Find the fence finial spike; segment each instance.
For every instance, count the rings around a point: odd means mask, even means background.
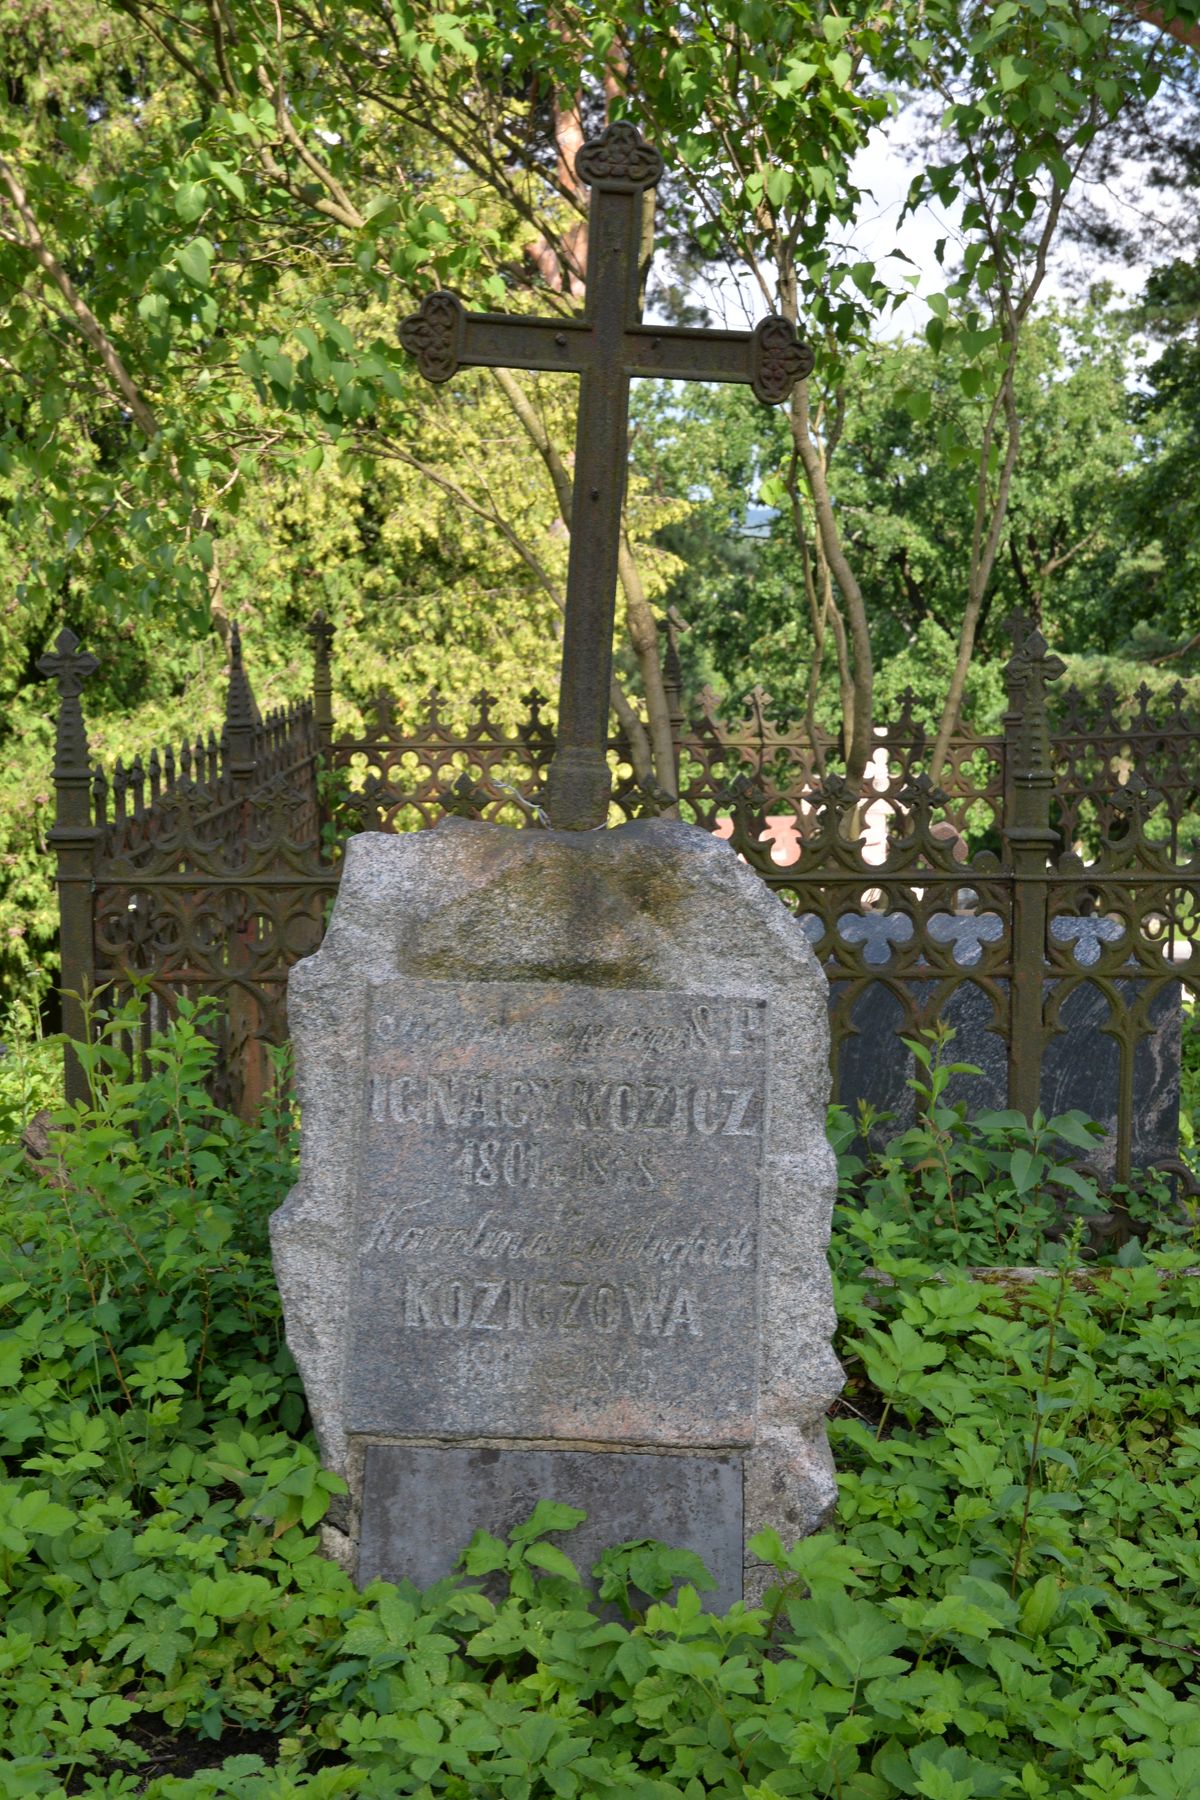
[[[244,793],[252,785],[257,767],[257,736],[262,726],[262,717],[244,665],[240,629],[235,620],[230,629],[230,665],[223,733],[223,739],[227,746],[227,768],[233,779],[236,792]]]
[[[320,754],[328,761],[332,746],[333,728],[331,659],[335,628],[322,608],[318,608],[312,616],[307,628],[313,652],[313,708]]]
[[[230,632],[230,668],[225,713],[225,728],[230,732],[240,729],[252,729],[260,723],[261,716],[245,666],[239,624],[234,620]]]

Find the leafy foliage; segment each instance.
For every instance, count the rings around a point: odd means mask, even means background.
[[[753,1542],[773,1584],[763,1606],[705,1614],[696,1559],[643,1543],[608,1552],[599,1567],[600,1593],[620,1614],[601,1617],[570,1562],[572,1509],[544,1504],[505,1543],[479,1532],[465,1554],[466,1580],[418,1592],[377,1582],[361,1594],[319,1551],[318,1528],[341,1484],[320,1470],[281,1333],[263,1226],[293,1177],[293,1118],[278,1101],[251,1127],[213,1111],[201,1085],[211,1057],[201,1014],[186,1012],[137,1082],[115,1031],[88,1056],[94,1097],[61,1125],[40,1167],[13,1145],[0,1151],[0,1452],[3,1456],[0,1781],[11,1796],[147,1793],[149,1800],[288,1800],[295,1795],[563,1797],[798,1796],[800,1800],[1187,1800],[1200,1778],[1195,1652],[1200,1510],[1200,1306],[1187,1248],[1148,1232],[1136,1266],[1079,1265],[1069,1232],[1058,1265],[1031,1281],[976,1281],[925,1228],[923,1213],[873,1189],[848,1160],[833,1240],[847,1390],[831,1426],[842,1491],[836,1525],[788,1549],[766,1532]],[[1002,1197],[1023,1148],[1013,1127],[1001,1157],[990,1132],[979,1135],[978,1208]],[[1032,1262],[1044,1238],[1012,1216],[1004,1248]],[[891,1152],[929,1199],[919,1143]]]
[[[1071,662],[1069,679],[1091,693],[1111,681],[1125,701],[1143,679],[1165,688],[1178,677],[1178,663],[1150,669],[1127,640],[1164,563],[1163,545],[1133,531],[1129,480],[1139,455],[1135,403],[1126,389],[1139,367],[1136,338],[1102,294],[1070,312],[1050,310],[1027,327],[1017,384],[1024,452],[1013,479],[1006,526],[968,682],[966,714],[979,729],[996,730],[1005,705],[1000,670],[1010,648],[1004,622],[1015,608],[1029,612]],[[965,602],[975,478],[969,441],[981,428],[987,405],[967,391],[976,366],[956,345],[903,341],[879,343],[860,355],[861,380],[848,390],[831,486],[870,611],[877,662],[876,717],[881,724],[894,716],[900,691],[911,684],[918,714],[932,727],[938,717],[954,660],[957,625]],[[667,492],[702,493],[684,516],[660,526],[659,537],[684,565],[666,591],[692,628],[682,647],[692,682],[708,679],[736,700],[758,682],[791,717],[804,717],[810,662],[808,624],[802,608],[787,480],[791,447],[783,415],[763,411],[736,390],[675,390],[659,386],[640,392],[635,456],[647,482]],[[828,730],[837,728],[841,704],[832,666],[817,689],[815,717]]]
[[[723,4],[681,14],[610,0],[567,28],[557,8],[506,1],[383,9],[340,0],[147,5],[144,0],[0,0],[0,360],[0,701],[0,982],[44,991],[53,975],[54,910],[45,855],[51,727],[34,664],[64,614],[104,661],[86,696],[97,749],[110,758],[220,718],[217,684],[230,617],[241,622],[264,706],[298,696],[307,684],[303,621],[319,601],[340,625],[338,695],[348,721],[385,677],[410,703],[433,680],[461,698],[486,684],[510,707],[531,681],[553,692],[566,542],[550,483],[490,377],[467,372],[435,394],[396,345],[396,317],[437,283],[508,310],[570,308],[583,200],[563,183],[555,153],[563,106],[590,130],[611,101],[658,137],[674,168],[658,207],[668,263],[655,285],[660,308],[688,317],[730,261],[764,301],[797,311],[822,347],[811,417],[865,613],[862,660],[875,666],[877,717],[909,679],[933,717],[955,666],[979,471],[996,485],[987,427],[1003,352],[990,311],[1081,153],[1100,143],[1123,105],[1175,71],[1184,53],[1121,10],[1057,0],[1026,6]],[[1128,349],[1090,319],[1073,353],[1023,323],[1018,383],[1023,435],[1003,541],[977,626],[987,654],[1015,590],[1041,608],[1059,649],[1101,653],[1131,641],[1152,595],[1155,622],[1134,653],[1161,654],[1195,629],[1188,476],[1193,411],[1186,343],[1165,364],[1142,420],[1127,418]],[[645,407],[627,525],[648,603],[678,599],[704,645],[691,670],[740,691],[759,681],[798,714],[814,643],[801,552],[787,505],[765,550],[743,531],[748,490],[795,475],[784,414],[749,424],[734,395],[690,401],[676,384]],[[892,105],[935,87],[947,109],[921,188],[947,206],[966,194],[961,267],[950,251],[924,345],[875,343],[898,293],[850,241],[857,154]],[[568,466],[574,383],[528,382],[532,408]],[[1192,280],[1184,265],[1151,294],[1151,322],[1179,317]],[[980,663],[966,693],[976,719],[998,708],[996,672]],[[830,658],[818,712],[834,723],[843,703]],[[626,645],[618,674],[634,694],[645,671]],[[1163,456],[1155,476],[1126,481],[1151,446]],[[697,440],[677,451],[681,418]]]
[[[42,1033],[39,1008],[27,1002],[14,1004],[0,1024],[3,1036],[0,1046],[0,1144],[15,1140],[38,1113],[62,1103],[62,1053],[59,1041]]]
[[[1200,1225],[1195,1199],[1174,1200],[1165,1178],[1149,1170],[1131,1188],[1111,1187],[1102,1195],[1086,1160],[1104,1132],[1080,1112],[1074,1110],[1048,1119],[1038,1110],[1030,1121],[1014,1110],[968,1112],[968,1102],[949,1098],[959,1078],[981,1074],[976,1065],[950,1060],[955,1032],[942,1026],[917,1038],[903,1040],[915,1060],[916,1123],[882,1143],[890,1117],[863,1103],[856,1121],[840,1106],[831,1107],[829,1126],[843,1179],[866,1205],[873,1220],[901,1223],[919,1253],[930,1261],[1003,1268],[1020,1260],[1052,1268],[1075,1256],[1082,1241],[1089,1256],[1113,1252],[1130,1264],[1141,1261],[1141,1241],[1149,1232],[1159,1244],[1194,1237]]]

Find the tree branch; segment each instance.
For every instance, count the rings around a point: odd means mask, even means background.
[[[410,467],[442,489],[466,509],[498,530],[521,560],[529,567],[544,590],[561,613],[565,610],[565,600],[538,557],[504,517],[493,508],[482,506],[448,476],[382,439],[377,453]],[[654,776],[654,763],[646,728],[614,674],[610,686],[610,704],[629,743],[632,761],[639,781],[646,782]]]
[[[219,101],[221,96],[220,89],[188,54],[141,11],[135,0],[112,0],[116,8],[149,33],[172,60],[176,62],[195,82],[198,88],[212,101]]]
[[[28,250],[44,273],[61,295],[82,335],[99,358],[129,409],[135,423],[147,439],[157,436],[159,426],[154,411],[142,395],[107,332],[79,294],[65,268],[46,243],[16,173],[4,159],[0,157],[0,181],[7,190],[13,208],[24,228],[24,238],[15,237],[10,240]]]
[[[276,34],[280,63],[277,78],[273,84],[266,68],[260,64],[256,73],[264,86],[273,91],[276,120],[279,131],[309,171],[325,189],[330,198],[329,202],[316,201],[316,209],[326,213],[350,229],[361,229],[366,221],[330,169],[317,158],[304,142],[295,127],[288,110],[283,63],[283,24],[279,0],[275,0]]]
[[[1191,49],[1200,51],[1200,23],[1188,23],[1182,19],[1167,19],[1163,9],[1157,6],[1143,3],[1143,0],[1121,0],[1126,10],[1132,13],[1142,21]]]
[[[811,433],[808,380],[802,380],[793,391],[789,417],[794,444],[802,466],[813,505],[823,553],[831,575],[841,593],[849,620],[854,664],[854,701],[852,729],[848,732],[847,769],[849,779],[856,780],[863,774],[872,751],[873,697],[873,660],[867,614],[862,590],[852,570],[843,547],[821,453]]]

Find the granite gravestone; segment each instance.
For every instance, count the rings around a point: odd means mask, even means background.
[[[452,819],[432,833],[354,838],[322,950],[292,971],[288,1006],[303,1116],[301,1181],[271,1224],[289,1341],[303,1377],[325,1463],[345,1475],[351,1495],[328,1543],[358,1578],[440,1578],[477,1527],[500,1533],[526,1517],[539,1495],[581,1505],[589,1523],[568,1545],[584,1572],[604,1544],[652,1536],[698,1551],[718,1579],[718,1605],[742,1594],[745,1538],[765,1524],[794,1539],[824,1519],[835,1493],[822,1416],[840,1387],[826,1251],[835,1174],[823,1127],[828,1084],[826,984],[800,925],[730,850],[692,826],[648,821],[598,833],[526,832]]]
[[[1058,1031],[1047,1040],[1042,1062],[1041,1109],[1047,1117],[1078,1109],[1107,1128],[1087,1158],[1104,1183],[1112,1180],[1115,1164],[1120,1068],[1119,1042],[1105,1028],[1111,1017],[1110,1002],[1099,986],[1083,980],[1062,999]],[[911,1034],[900,1000],[882,979],[866,985],[852,1004],[852,1031],[839,1046],[838,1099],[855,1115],[862,1099],[884,1115],[872,1129],[871,1142],[876,1149],[915,1121],[915,1060],[902,1039]],[[1147,1006],[1148,1031],[1136,1041],[1133,1058],[1132,1156],[1135,1168],[1149,1168],[1178,1156],[1182,1007],[1178,982],[1156,993]],[[1003,1036],[995,1031],[993,1002],[983,987],[967,979],[952,990],[939,1015],[955,1032],[949,1059],[977,1066],[979,1075],[952,1077],[945,1096],[950,1102],[965,1101],[971,1114],[1008,1106],[1007,1052]],[[865,946],[864,961],[885,977],[893,943],[911,939],[912,923],[902,914],[847,915],[842,928]],[[1071,943],[1076,964],[1084,971],[1099,961],[1098,945],[1119,940],[1124,927],[1105,917],[1064,915],[1051,919],[1050,932],[1060,943]],[[1000,919],[986,912],[946,916],[941,936],[953,945],[954,960],[966,971],[980,959],[979,945],[999,935]],[[1118,999],[1130,1006],[1137,996],[1134,982],[1116,980]],[[911,991],[923,1001],[920,982],[910,981]],[[1007,984],[1000,979],[995,985],[1001,998]]]

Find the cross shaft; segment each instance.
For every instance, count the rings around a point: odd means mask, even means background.
[[[772,315],[751,332],[645,325],[641,318],[642,195],[662,178],[662,158],[628,123],[616,123],[580,149],[575,173],[590,186],[585,312],[574,319],[539,319],[507,314],[467,312],[453,293],[437,292],[400,326],[401,344],[416,356],[421,373],[434,382],[449,381],[461,366],[485,366],[569,372],[580,376],[557,745],[549,776],[549,816],[555,829],[591,829],[606,823],[611,784],[606,753],[617,574],[626,479],[629,381],[638,376],[748,384],[763,403],[780,402],[812,367],[812,354],[787,321]]]

